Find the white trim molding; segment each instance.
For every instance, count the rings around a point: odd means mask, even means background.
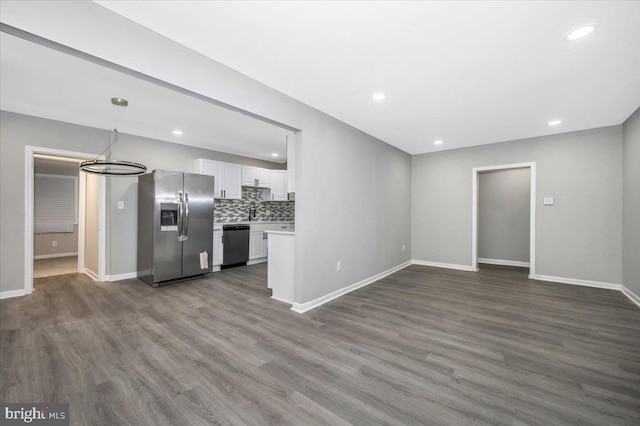
[[[626,286],[622,285],[620,290],[623,294],[639,307],[640,307],[640,297],[634,293],[629,289]]]
[[[276,300],[280,302],[286,303],[291,305],[291,302],[277,297],[272,296],[269,298]]]
[[[621,284],[612,283],[595,281],[579,279],[560,277],[543,275],[535,274],[530,274],[529,277],[531,279],[550,282],[582,286],[606,289],[617,290],[621,290],[622,286]]]
[[[98,282],[99,281],[98,276],[96,273],[88,268],[85,268],[84,273],[94,280]]]
[[[379,280],[412,264],[412,261],[407,261],[397,266],[353,284],[304,303],[293,303],[291,308],[294,312],[303,313],[322,305],[357,289],[361,288]]]
[[[411,260],[412,264],[418,265],[450,269],[466,271],[474,271],[474,269],[469,265],[452,264],[428,261],[418,260]]]
[[[34,260],[48,259],[53,258],[58,258],[67,257],[78,256],[78,252],[75,252],[71,253],[60,253],[56,254],[38,255],[33,257]]]
[[[5,299],[23,296],[26,294],[24,289],[19,289],[17,290],[12,290],[4,291],[0,292],[0,301],[1,299]]]
[[[497,259],[482,258],[478,258],[478,263],[490,264],[495,265],[506,266],[525,267],[529,267],[531,263],[527,262],[517,261]]]
[[[109,282],[114,282],[127,279],[137,278],[138,276],[137,272],[129,272],[131,273],[127,273],[112,275],[107,275],[104,279]]]
[[[527,162],[525,163],[519,163],[502,165],[478,167],[472,169],[472,264],[472,271],[478,271],[478,208],[479,202],[478,198],[479,188],[479,173],[489,171],[515,169],[530,168],[530,259],[529,266],[531,274],[535,274],[535,251],[536,221],[535,217],[536,209],[536,162]]]
[[[247,266],[253,265],[256,264],[263,263],[267,262],[267,258],[265,257],[266,258],[261,258],[250,260],[247,261]]]

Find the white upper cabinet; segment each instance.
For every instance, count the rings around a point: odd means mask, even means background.
[[[271,186],[271,182],[270,180],[271,176],[271,172],[270,170],[258,168],[257,171],[257,176],[259,184],[258,186],[263,187],[270,188]]]
[[[270,188],[270,170],[255,167],[251,166],[242,166],[242,186],[248,186],[257,187]]]
[[[224,198],[231,199],[242,199],[241,176],[242,165],[227,163],[222,163],[222,181]]]
[[[287,186],[287,171],[281,170],[271,170],[271,201],[288,201]]]
[[[194,171],[201,174],[214,176],[214,198],[238,199],[242,199],[241,178],[241,172],[242,166],[237,164],[226,163],[205,159],[196,159],[194,162]]]

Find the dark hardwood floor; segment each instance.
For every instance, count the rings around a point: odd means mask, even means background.
[[[95,283],[83,275],[73,274],[36,280],[34,295],[0,301],[0,401],[5,402],[71,402],[71,424],[161,425],[166,424],[284,424],[307,425],[441,424],[640,425],[640,311],[621,292],[528,280],[525,272],[512,268],[486,266],[478,273],[412,266],[305,314],[295,314],[284,304],[268,298],[265,264],[226,270],[206,278],[155,289],[134,279],[113,283]]]

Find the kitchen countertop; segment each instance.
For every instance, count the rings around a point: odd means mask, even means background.
[[[293,224],[296,222],[288,221],[233,221],[229,222],[214,222],[214,225],[218,225],[241,224],[245,225],[258,224],[271,224],[282,223]]]
[[[295,231],[288,231],[272,230],[263,231],[268,234],[289,235],[293,236],[295,235]]]

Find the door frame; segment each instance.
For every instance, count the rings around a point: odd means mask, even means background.
[[[526,162],[520,163],[491,166],[477,167],[472,169],[472,262],[471,266],[473,271],[478,271],[478,204],[479,174],[482,172],[515,169],[530,168],[530,255],[529,278],[534,277],[536,268],[535,261],[535,251],[536,219],[535,215],[536,209],[536,162]]]
[[[25,146],[25,210],[24,221],[25,227],[24,242],[25,246],[24,263],[24,295],[33,293],[33,254],[34,216],[34,182],[35,178],[34,167],[34,154],[83,159],[91,160],[96,159],[105,159],[104,155],[97,156],[94,154],[41,147],[31,146]],[[105,176],[100,176],[98,200],[98,266],[97,277],[91,277],[104,282],[106,275],[106,180]],[[86,176],[79,176],[79,186],[78,237],[79,241],[78,254],[78,272],[85,273],[84,264],[85,208],[84,204],[86,195]],[[80,270],[81,265],[83,270]]]

